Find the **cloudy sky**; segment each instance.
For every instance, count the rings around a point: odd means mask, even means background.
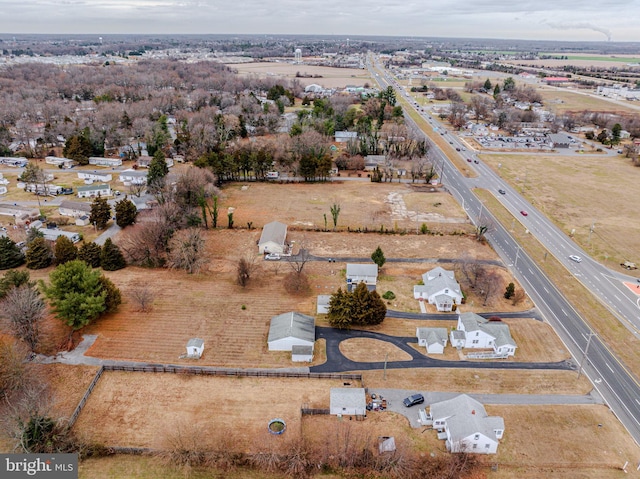
[[[640,41],[640,0],[372,0],[205,0],[0,0],[0,33],[87,33],[91,34],[126,33],[204,33],[370,35],[537,39],[585,41]]]

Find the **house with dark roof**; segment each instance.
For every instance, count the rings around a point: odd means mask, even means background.
[[[269,351],[292,351],[293,346],[307,346],[313,348],[315,341],[315,318],[296,312],[289,312],[272,317],[270,324],[268,338],[268,347]]]
[[[258,242],[259,252],[261,254],[275,253],[284,255],[286,247],[287,225],[278,221],[274,221],[266,224],[263,228],[261,236]]]
[[[453,271],[448,271],[439,266],[422,275],[422,280],[423,284],[414,286],[414,298],[420,300],[426,301],[430,304],[435,305],[438,311],[452,311],[454,304],[460,305],[463,297],[459,283],[455,279],[455,275]]]
[[[496,454],[499,442],[503,436],[505,427],[503,417],[489,416],[481,403],[467,395],[463,394],[451,399],[431,404],[426,418],[432,422],[432,427],[439,432],[438,438],[446,440],[447,450],[454,453],[464,453]]]
[[[486,319],[472,312],[459,313],[457,327],[451,333],[450,338],[452,346],[459,348],[492,349],[495,354],[503,356],[513,356],[517,347],[516,343],[511,336],[509,326],[501,321],[494,321]]]

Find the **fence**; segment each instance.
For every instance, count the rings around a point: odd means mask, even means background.
[[[329,415],[330,413],[330,409],[314,408],[302,407],[301,409],[301,413],[303,416],[306,415]]]
[[[86,403],[89,397],[96,385],[98,381],[104,372],[106,367],[101,366],[94,377],[78,405],[69,420],[69,427],[72,427],[75,423],[79,415]]]
[[[165,366],[167,365],[146,366],[102,365],[96,374],[69,420],[69,427],[73,427],[93,390],[101,377],[105,371],[149,372],[154,373],[166,373],[196,375],[214,376],[223,377],[258,377],[281,378],[286,377],[290,378],[323,379],[355,380],[362,381],[362,374],[322,373],[311,373],[276,371],[244,370],[238,369],[222,369],[184,366]],[[328,409],[326,413],[322,412],[310,413],[308,414],[329,414]],[[308,409],[312,412],[316,409]]]
[[[466,355],[467,359],[504,359],[508,358],[508,354],[502,354],[487,352],[479,352],[477,353],[467,353]]]

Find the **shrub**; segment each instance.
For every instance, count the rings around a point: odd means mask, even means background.
[[[382,296],[383,299],[388,300],[393,300],[397,297],[396,296],[392,291],[386,291]]]

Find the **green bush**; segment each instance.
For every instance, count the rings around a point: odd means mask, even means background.
[[[386,291],[382,296],[383,299],[388,300],[393,300],[397,297],[396,296],[392,291]]]

